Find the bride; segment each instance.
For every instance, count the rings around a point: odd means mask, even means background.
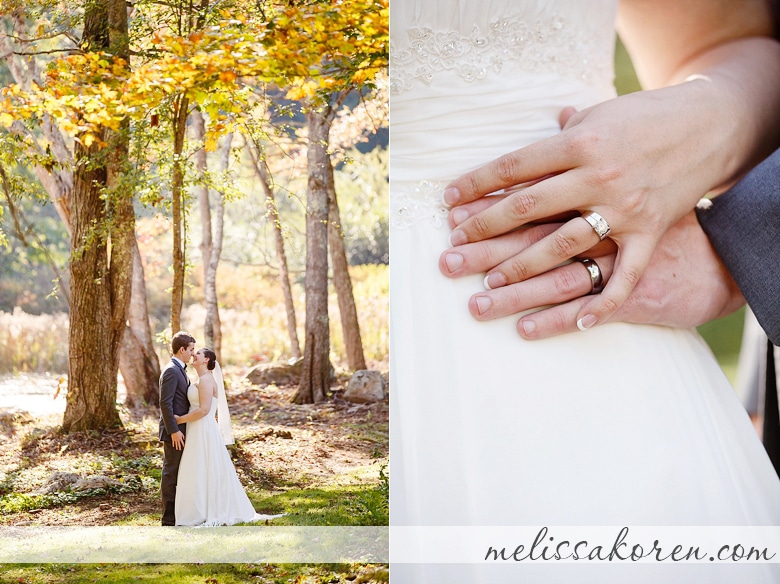
[[[477,323],[465,309],[471,295],[482,287],[483,274],[451,280],[438,271],[439,255],[451,246],[447,209],[442,201],[445,187],[457,177],[507,153],[559,133],[558,114],[569,105],[580,111],[615,96],[612,67],[617,0],[492,1],[438,0],[393,0],[391,8],[391,366],[394,390],[391,402],[391,524],[412,526],[631,525],[780,525],[780,484],[739,403],[708,348],[694,331],[654,326],[607,323],[579,333],[530,342],[517,335],[514,317]],[[553,582],[778,582],[776,567],[755,565],[735,567],[718,565],[638,566],[628,574],[613,566],[576,566],[393,565],[393,577],[404,583]]]
[[[232,432],[221,369],[213,351],[207,348],[202,348],[195,352],[192,361],[198,375],[198,385],[190,383],[187,394],[191,409],[185,416],[175,416],[177,424],[187,423],[186,441],[179,468],[175,504],[176,525],[191,526],[210,526],[229,525],[269,518],[257,514],[240,483],[225,445],[233,443]]]

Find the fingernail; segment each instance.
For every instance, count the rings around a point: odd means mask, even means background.
[[[456,225],[458,225],[464,221],[470,216],[467,210],[462,208],[458,208],[453,210],[451,214],[451,218]]]
[[[485,288],[489,290],[504,286],[507,282],[505,276],[500,272],[495,272],[486,276],[483,282]]]
[[[525,319],[527,320],[521,320],[520,323],[522,327],[525,336],[531,336],[537,328],[535,321]]]
[[[457,204],[460,199],[460,194],[457,188],[453,187],[449,187],[444,190],[442,197],[445,204],[451,206]]]
[[[453,272],[459,269],[463,265],[464,259],[462,255],[458,253],[446,253],[444,257],[445,264],[446,264],[449,271]]]
[[[492,305],[492,301],[489,297],[485,296],[476,296],[475,299],[478,311],[480,315],[484,314],[487,310],[489,310]]]
[[[465,244],[468,240],[466,234],[461,230],[457,229],[452,232],[450,236],[450,243],[452,247]]]
[[[580,331],[584,331],[590,328],[596,324],[597,320],[596,316],[591,314],[587,314],[581,318],[577,321],[577,326]]]

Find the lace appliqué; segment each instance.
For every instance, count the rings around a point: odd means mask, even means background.
[[[446,225],[448,210],[444,205],[441,199],[445,183],[433,181],[422,181],[398,193],[391,193],[390,200],[390,216],[392,228],[405,229],[422,222],[428,221],[437,228]]]
[[[437,32],[428,27],[408,29],[408,49],[391,45],[390,58],[390,81],[391,93],[398,94],[410,89],[416,79],[429,86],[437,72],[454,69],[465,81],[472,82],[485,78],[491,70],[498,74],[506,62],[518,62],[526,70],[552,72],[593,84],[611,81],[610,46],[595,35],[575,25],[570,26],[561,16],[553,15],[549,21],[537,20],[535,25],[503,19],[492,22],[485,34],[475,25],[469,37],[454,31]]]

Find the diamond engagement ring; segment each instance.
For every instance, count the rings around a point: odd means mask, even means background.
[[[590,225],[599,237],[601,240],[605,239],[611,230],[609,225],[605,219],[602,216],[595,212],[591,212],[588,214],[582,216]]]
[[[600,293],[604,288],[603,275],[597,263],[593,259],[587,258],[576,258],[587,269],[591,282],[591,290],[588,295]]]

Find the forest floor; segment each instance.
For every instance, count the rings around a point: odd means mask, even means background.
[[[236,445],[229,448],[239,476],[257,512],[267,514],[286,514],[273,522],[282,525],[388,525],[388,403],[355,405],[340,399],[342,386],[334,387],[328,402],[315,405],[296,405],[289,403],[296,387],[256,387],[226,371]],[[121,412],[123,430],[66,434],[59,432],[60,414],[34,416],[21,412],[0,414],[0,526],[39,525],[160,525],[159,483],[163,452],[157,437],[159,413],[155,407]],[[56,473],[71,473],[100,480],[113,478],[103,486],[81,490],[50,488]]]

